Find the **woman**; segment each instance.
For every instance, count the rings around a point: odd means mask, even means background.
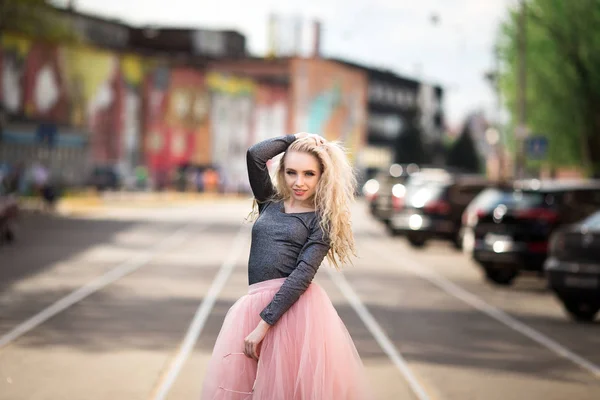
[[[341,147],[314,134],[301,133],[266,140],[251,147],[246,154],[250,184],[255,198],[252,215],[257,217],[253,227],[248,270],[250,287],[248,294],[236,302],[228,312],[216,342],[205,379],[202,399],[305,400],[362,400],[370,398],[362,363],[350,336],[325,292],[312,280],[325,256],[337,268],[342,263],[349,262],[355,250],[350,221],[350,208],[356,181],[346,155]],[[267,161],[284,152],[275,175],[275,186],[271,181],[267,167]]]

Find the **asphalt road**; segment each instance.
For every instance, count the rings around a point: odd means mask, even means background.
[[[251,203],[239,200],[210,200],[182,205],[102,207],[79,217],[30,215],[23,219],[17,244],[0,247],[0,400],[119,400],[198,399],[208,359],[227,309],[247,290],[246,262],[249,250],[249,225],[242,223]],[[377,399],[491,399],[600,399],[600,323],[577,324],[569,320],[542,280],[532,277],[521,278],[513,288],[496,288],[486,283],[470,260],[444,243],[433,243],[422,250],[413,250],[400,238],[389,238],[381,225],[371,219],[360,202],[355,208],[354,222],[359,258],[341,274],[323,265],[315,280],[325,288],[356,343]]]

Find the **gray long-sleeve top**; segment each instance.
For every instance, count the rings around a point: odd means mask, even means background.
[[[249,283],[251,284],[277,278],[286,278],[281,287],[272,300],[260,314],[261,318],[270,325],[274,325],[280,318],[300,297],[308,288],[329,249],[329,243],[320,226],[319,216],[316,212],[286,213],[283,201],[268,201],[276,193],[267,170],[267,161],[285,150],[295,139],[294,134],[269,139],[254,145],[247,151],[247,164],[250,184],[254,195],[259,204],[259,215],[252,229],[252,238],[248,269]]]

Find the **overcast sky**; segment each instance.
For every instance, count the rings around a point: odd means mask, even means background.
[[[492,49],[500,22],[505,18],[509,6],[515,4],[515,0],[247,0],[75,0],[76,7],[81,11],[117,18],[134,25],[156,24],[160,25],[238,30],[245,34],[250,52],[255,55],[264,55],[268,47],[268,13],[275,13],[288,18],[299,15],[307,22],[315,18],[321,19],[323,26],[322,50],[323,56],[335,56],[370,65],[389,69],[399,74],[421,79],[444,86],[446,95],[444,105],[450,125],[460,124],[467,113],[476,109],[483,109],[490,113],[494,111],[494,95],[482,75],[493,66]],[[432,14],[440,17],[437,24],[432,23]],[[293,29],[292,23],[287,23],[290,33]]]

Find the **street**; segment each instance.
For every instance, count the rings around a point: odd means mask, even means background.
[[[251,200],[229,199],[192,200],[186,204],[107,207],[71,216],[24,215],[16,244],[0,247],[0,400],[17,400],[198,399],[207,363],[227,309],[247,291],[246,263],[250,244],[250,224],[243,222],[250,209]],[[513,287],[499,289],[484,282],[478,268],[463,254],[444,243],[433,243],[421,250],[411,249],[402,238],[388,237],[383,226],[368,215],[365,204],[359,201],[354,208],[354,227],[358,258],[340,274],[323,263],[315,281],[328,293],[355,342],[373,387],[376,399],[487,400],[522,399],[600,399],[600,323],[578,324],[569,319],[539,277],[521,277]]]

